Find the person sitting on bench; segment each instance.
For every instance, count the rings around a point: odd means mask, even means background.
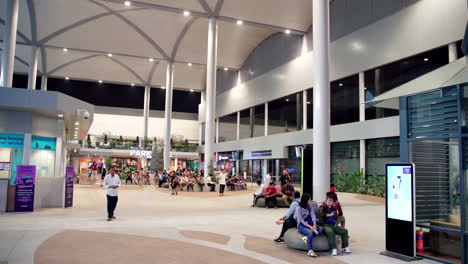
[[[297,227],[297,223],[294,217],[294,214],[296,209],[299,205],[300,201],[300,192],[296,191],[295,191],[293,195],[295,199],[294,202],[292,202],[288,211],[284,216],[277,221],[276,220],[277,225],[282,224],[282,227],[281,232],[278,238],[274,239],[274,241],[280,243],[284,243],[284,235],[288,229],[292,228]]]
[[[259,198],[265,197],[265,188],[264,184],[262,184],[261,180],[259,180],[255,183],[257,183],[258,187],[257,191],[253,194],[254,197],[252,206],[253,208],[256,204],[256,203]]]
[[[265,188],[265,206],[266,208],[270,208],[270,204],[272,204],[274,208],[278,208],[277,206],[277,202],[276,198],[277,194],[277,190],[274,182],[270,182],[269,186]]]
[[[332,251],[332,256],[337,256],[336,235],[341,235],[342,245],[343,251],[346,253],[351,253],[349,246],[348,240],[349,238],[348,234],[348,230],[342,227],[336,226],[338,213],[337,209],[334,205],[336,201],[334,195],[329,195],[326,200],[326,204],[320,207],[320,225],[322,225],[324,229],[324,233],[327,235],[329,247]]]

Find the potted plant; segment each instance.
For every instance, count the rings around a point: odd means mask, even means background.
[[[146,149],[150,147],[150,141],[146,136],[143,140],[143,148]]]
[[[111,149],[115,149],[118,141],[115,139],[111,139],[109,145]]]
[[[129,149],[133,146],[133,142],[131,141],[125,141],[123,145],[124,149]]]
[[[96,148],[100,148],[102,146],[100,144],[102,143],[100,141],[96,141],[95,144]]]

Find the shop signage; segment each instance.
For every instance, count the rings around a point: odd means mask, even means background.
[[[36,166],[32,165],[18,165],[17,168],[16,186],[15,205],[15,212],[32,212],[34,208],[34,190],[35,186]]]
[[[9,171],[11,167],[10,162],[0,162],[0,171]]]
[[[74,167],[70,166],[67,166],[66,168],[65,185],[66,183],[65,190],[65,208],[72,207],[73,205],[73,194],[74,174]]]
[[[23,148],[24,136],[25,135],[17,134],[0,134],[0,148]]]
[[[32,143],[31,145],[33,150],[42,150],[55,151],[56,149],[56,139],[54,138],[42,137],[36,136],[32,136]]]
[[[220,161],[229,160],[230,160],[230,157],[228,156],[219,155],[218,158]]]
[[[152,157],[152,151],[140,150],[131,150],[130,152],[130,156],[135,157],[144,157],[148,159],[151,159]]]
[[[255,157],[259,157],[272,156],[272,150],[264,150],[260,151],[252,151],[252,155],[250,156]]]

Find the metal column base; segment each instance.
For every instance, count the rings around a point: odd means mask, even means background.
[[[395,258],[400,260],[408,262],[413,261],[422,260],[422,258],[417,256],[413,257],[408,256],[388,251],[384,251],[380,253],[382,255]]]

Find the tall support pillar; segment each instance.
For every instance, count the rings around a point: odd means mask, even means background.
[[[237,112],[237,119],[236,134],[236,139],[237,141],[240,140],[240,112]]]
[[[268,125],[269,119],[268,114],[269,116],[268,109],[268,102],[266,102],[265,105],[265,113],[264,130],[264,136],[268,136]]]
[[[457,50],[456,43],[452,43],[448,45],[449,51],[449,63],[453,62],[453,61],[457,60],[458,54],[457,55]]]
[[[216,143],[219,143],[219,118],[216,119],[216,125],[215,123],[216,127],[215,140]]]
[[[6,14],[5,25],[3,35],[3,48],[1,62],[0,87],[12,87],[14,67],[15,52],[16,46],[16,40],[18,20],[19,0],[6,0]]]
[[[147,86],[146,84],[144,94],[144,99],[143,120],[144,125],[143,128],[143,140],[147,139],[148,137],[149,118],[149,114],[150,98],[150,92],[151,88],[148,84]]]
[[[365,77],[364,72],[359,72],[359,121],[363,122],[365,119]],[[361,139],[360,142],[360,168],[363,172],[365,176],[366,162],[366,144],[365,139]]]
[[[173,65],[172,61],[167,63],[166,80],[166,87],[165,110],[165,115],[164,138],[164,169],[169,170],[170,168],[170,153],[171,145],[170,147],[171,129],[172,107],[173,82]]]
[[[30,165],[31,157],[32,136],[31,133],[26,133],[25,135],[24,133],[23,157],[23,161],[22,165]]]
[[[307,90],[304,90],[303,93],[302,97],[303,101],[303,110],[302,108],[303,114],[302,113],[303,120],[302,129],[305,130],[307,129],[307,97]]]
[[[47,88],[48,76],[44,74],[42,74],[41,79],[41,90],[43,91],[47,91]]]
[[[27,89],[34,90],[36,89],[37,68],[38,64],[38,48],[35,46],[31,46],[31,54],[29,64],[28,84],[28,85]]]
[[[203,125],[201,122],[199,125],[199,144],[198,144],[199,146],[203,145],[202,143],[203,139],[202,141],[203,129]]]
[[[206,120],[205,127],[205,153],[204,176],[205,178],[209,177],[210,172],[209,169],[211,162],[215,162],[213,155],[214,149],[213,147],[214,143],[214,125],[215,113],[216,87],[216,78],[217,56],[217,48],[218,28],[217,21],[215,17],[210,17],[208,24],[208,36],[207,59],[207,70],[206,99],[205,116]]]
[[[313,48],[313,71],[314,75],[313,96],[314,119],[313,140],[313,199],[319,201],[324,199],[330,185],[330,93],[329,64],[329,1],[320,0],[318,1],[313,1]]]

